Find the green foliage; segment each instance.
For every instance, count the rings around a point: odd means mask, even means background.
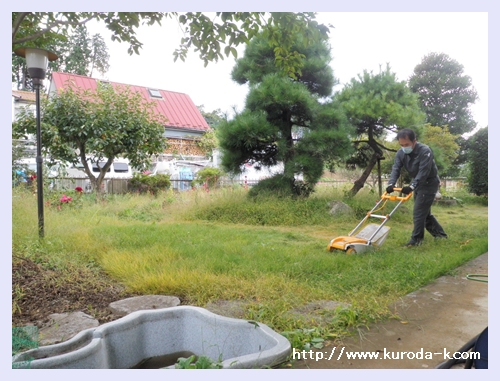
[[[259,184],[252,192],[283,186],[283,194],[307,196],[311,192],[324,170],[325,162],[334,158],[344,156],[349,149],[348,132],[345,127],[345,121],[339,109],[331,102],[319,103],[319,98],[330,95],[334,82],[332,72],[328,65],[330,58],[330,48],[322,37],[307,44],[303,38],[298,38],[294,43],[294,49],[304,56],[304,64],[296,80],[292,80],[283,74],[280,68],[276,67],[272,51],[269,47],[269,35],[263,33],[252,40],[245,51],[244,57],[238,60],[232,72],[232,78],[240,84],[249,83],[251,87],[246,100],[245,110],[230,121],[221,123],[217,130],[222,154],[221,164],[227,172],[240,173],[247,162],[258,166],[271,167],[283,162],[283,173],[273,179]],[[303,183],[295,180],[300,177],[304,178]]]
[[[204,152],[206,156],[211,157],[213,156],[213,151],[217,148],[219,144],[218,142],[217,135],[214,129],[210,129],[201,136],[203,137],[195,139],[195,142],[198,147]]]
[[[378,74],[365,71],[356,78],[352,78],[350,83],[346,85],[336,98],[341,104],[351,123],[356,126],[356,132],[358,136],[365,136],[371,134],[375,137],[382,137],[385,133],[394,132],[402,128],[413,128],[420,125],[423,121],[425,116],[420,110],[417,96],[411,92],[404,81],[397,81],[395,73],[391,72],[391,68],[388,64],[384,70],[380,70]]]
[[[59,160],[76,164],[82,162],[85,172],[91,181],[93,188],[99,191],[106,172],[116,157],[127,157],[132,167],[140,168],[149,164],[152,155],[164,152],[165,142],[163,136],[165,120],[154,112],[154,102],[145,102],[143,96],[127,87],[118,86],[116,89],[110,86],[99,85],[95,91],[78,88],[69,83],[62,90],[43,102],[42,107],[43,120],[42,127],[42,139],[43,153]],[[36,125],[34,115],[28,111],[20,114],[12,128],[18,133],[35,133]],[[89,165],[89,161],[93,163],[106,161],[103,166],[99,165],[100,173],[96,178]]]
[[[293,49],[298,50],[303,57],[303,65],[299,76],[295,79],[306,85],[309,91],[322,97],[329,96],[336,82],[334,78],[332,68],[327,64],[331,61],[330,48],[324,40],[320,38],[316,41],[312,41],[307,44],[304,42],[304,38],[300,37],[294,42]],[[251,86],[261,83],[264,77],[270,74],[282,74],[281,68],[276,65],[275,56],[275,52],[270,43],[265,32],[254,37],[252,41],[247,45],[243,57],[237,60],[237,63],[231,72],[231,76],[234,81],[240,84],[248,84]]]
[[[289,198],[302,197],[307,197],[314,191],[314,187],[312,184],[299,180],[287,178],[281,174],[278,174],[269,178],[261,180],[251,188],[248,194],[250,198],[255,198],[259,196],[263,196],[265,197],[272,196]]]
[[[430,53],[423,58],[421,63],[416,66],[408,82],[411,91],[418,94],[420,106],[427,116],[427,122],[433,126],[448,126],[451,135],[461,135],[474,129],[476,125],[472,116],[470,107],[478,98],[476,90],[472,87],[472,79],[463,73],[463,66],[446,54],[442,53]]]
[[[212,167],[205,167],[197,172],[193,183],[199,185],[207,184],[208,188],[214,188],[217,184],[219,180],[224,174],[224,172],[218,168]]]
[[[59,211],[68,210],[73,210],[82,207],[83,203],[82,196],[82,190],[78,190],[74,190],[56,191],[48,191],[44,192],[44,202],[47,207],[55,209]]]
[[[52,50],[54,46],[60,46],[68,42],[68,29],[64,28],[60,29],[47,27],[41,27],[43,16],[39,13],[32,13],[31,16],[27,16],[30,13],[12,12],[12,51],[19,47],[34,47],[43,49]],[[25,58],[18,56],[12,52],[12,82],[17,84],[17,89],[29,89],[33,88],[31,79],[29,77],[27,70],[26,62]],[[49,63],[48,73],[50,73],[53,63]]]
[[[445,176],[448,169],[450,169],[455,159],[457,158],[460,147],[457,142],[458,136],[452,135],[447,126],[440,127],[438,126],[431,126],[429,123],[422,127],[423,136],[416,139],[426,144],[433,150],[435,160],[440,176]]]
[[[297,348],[320,346],[324,338],[340,338],[353,328],[388,316],[388,308],[394,301],[488,250],[488,208],[481,205],[465,203],[463,207],[433,207],[433,212],[447,231],[452,232],[448,240],[433,241],[427,234],[422,246],[409,250],[401,250],[412,229],[411,209],[398,211],[390,223],[391,230],[385,244],[374,251],[358,255],[326,252],[326,244],[334,237],[347,234],[359,220],[351,216],[342,219],[328,215],[327,202],[340,198],[340,191],[319,189],[307,199],[261,198],[256,203],[246,197],[246,192],[223,189],[213,192],[191,192],[160,194],[158,199],[143,195],[121,195],[96,203],[83,195],[83,207],[65,214],[50,208],[46,211],[46,239],[39,240],[37,227],[36,200],[31,193],[14,190],[12,201],[12,257],[31,258],[45,267],[59,270],[46,281],[56,290],[59,282],[72,284],[76,293],[104,287],[95,278],[85,276],[92,268],[107,273],[118,284],[123,285],[128,293],[177,295],[188,304],[205,307],[208,302],[222,300],[237,300],[245,305],[245,319],[263,323],[280,332],[288,332]],[[311,302],[323,300],[337,301],[351,306],[327,312],[313,313],[312,317],[296,316],[295,310]],[[160,220],[116,218],[127,210],[141,210],[145,214],[154,207]],[[362,192],[350,205],[366,212],[377,197]],[[201,211],[222,211],[209,222]],[[22,293],[34,290],[19,290],[15,300],[22,300]],[[251,219],[253,215],[261,215],[263,223]]]
[[[101,35],[99,34],[89,36],[85,25],[79,25],[69,37],[69,42],[61,46],[54,47],[53,51],[58,55],[58,59],[51,64],[53,71],[59,71],[91,77],[95,69],[103,76],[109,68],[109,55],[107,47]]]
[[[469,138],[468,147],[469,150],[468,155],[469,166],[468,185],[469,190],[476,195],[488,195],[488,127],[479,129],[473,136]]]
[[[335,98],[340,104],[351,124],[355,127],[357,137],[354,143],[357,152],[348,162],[365,169],[362,175],[355,183],[350,193],[353,197],[362,187],[377,162],[377,158],[383,157],[385,148],[382,140],[388,132],[395,132],[402,128],[414,128],[423,122],[425,115],[420,111],[417,96],[411,92],[404,81],[398,81],[395,74],[391,72],[389,64],[385,70],[381,70],[378,74],[369,73],[365,71],[357,79],[353,78]]]
[[[224,120],[227,120],[227,115],[225,114],[219,109],[214,110],[210,112],[206,112],[204,109],[204,105],[200,105],[202,106],[197,106],[198,109],[206,121],[212,129],[216,129],[217,125]]]
[[[365,196],[364,194],[354,200],[348,200],[349,206],[354,209],[355,215],[335,218],[328,213],[329,209],[328,203],[333,199],[339,198],[341,194],[333,193],[316,195],[316,193],[309,198],[299,197],[293,197],[290,191],[286,193],[289,188],[279,184],[273,186],[273,181],[262,180],[259,184],[268,184],[265,189],[259,191],[251,197],[245,197],[237,191],[225,192],[217,197],[213,195],[210,203],[200,203],[197,208],[190,211],[184,218],[206,221],[263,226],[322,226],[341,219],[354,224],[357,218],[365,215],[367,210],[372,209],[374,202],[374,195]],[[254,187],[247,192],[251,193]],[[280,180],[272,178],[276,181]]]
[[[140,173],[136,173],[129,181],[128,187],[130,192],[145,193],[156,195],[161,191],[168,189],[171,185],[170,176],[165,174],[152,175]]]
[[[197,357],[195,354],[187,358],[179,358],[175,365],[175,369],[222,369],[222,365],[220,361],[218,362],[213,361],[212,359],[206,356],[201,356]]]
[[[112,32],[112,41],[125,42],[130,44],[128,50],[130,54],[134,53],[139,54],[139,49],[142,45],[136,37],[136,29],[143,24],[152,25],[156,23],[160,24],[161,20],[165,17],[165,13],[145,12],[12,12],[12,46],[30,43],[36,44],[42,39],[47,38],[47,35],[53,38],[65,38],[68,34],[70,30],[86,23],[91,20],[96,20],[104,23],[108,29]]]
[[[181,15],[176,14],[179,24],[184,27],[186,37],[182,38],[180,48],[174,52],[175,59],[181,58],[184,62],[188,49],[192,46],[200,52],[199,56],[207,65],[209,61],[216,61],[224,58],[221,48],[221,42],[227,44],[223,51],[226,57],[230,55],[237,59],[236,46],[243,43],[248,44],[251,39],[261,33],[268,42],[268,46],[273,50],[276,64],[285,75],[295,79],[302,74],[304,55],[293,48],[296,40],[301,39],[307,44],[312,43],[319,38],[325,38],[330,30],[326,26],[315,21],[315,13],[309,12],[292,13],[288,12],[272,12],[268,14],[264,12],[217,12],[217,16],[222,21],[219,23],[200,12],[189,12]]]
[[[326,337],[324,330],[320,329],[316,327],[317,328],[299,328],[292,331],[287,331],[280,333],[290,341],[292,348],[295,348],[301,350],[309,351],[314,348],[318,349],[322,349],[324,347],[325,335]]]
[[[185,32],[178,49],[174,50],[174,61],[178,59],[185,60],[189,49],[194,48],[206,65],[210,62],[230,56],[237,58],[237,45],[248,43],[259,31],[264,33],[274,51],[277,64],[285,74],[293,78],[300,75],[304,56],[293,49],[294,42],[299,38],[306,42],[313,41],[319,36],[326,37],[329,31],[328,27],[315,21],[315,13],[309,12],[292,13],[288,12],[217,12],[214,19],[200,12],[188,12],[184,13],[172,12],[12,12],[12,46],[16,47],[22,44],[34,44],[42,48],[47,40],[60,39],[64,41],[67,37],[69,29],[83,25],[90,20],[102,21],[112,33],[111,40],[129,43],[128,54],[138,54],[142,44],[136,37],[137,28],[144,24],[151,25],[173,18]]]
[[[32,349],[39,347],[39,329],[35,326],[28,326],[24,327],[12,327],[12,355]]]

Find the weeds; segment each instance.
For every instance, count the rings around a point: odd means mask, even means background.
[[[38,238],[36,215],[36,198],[26,192],[16,192],[13,199],[13,254],[58,272],[59,281],[46,279],[48,285],[55,288],[69,282],[77,292],[84,293],[93,283],[78,282],[83,276],[103,271],[125,287],[127,292],[137,294],[167,294],[179,296],[183,303],[202,306],[217,300],[244,300],[246,307],[245,318],[264,323],[287,336],[296,348],[319,347],[325,338],[338,338],[353,329],[390,316],[388,307],[392,302],[486,251],[488,247],[487,208],[479,202],[465,202],[461,207],[433,207],[433,212],[450,235],[448,240],[435,241],[427,234],[422,246],[412,249],[402,249],[412,230],[412,204],[403,205],[388,225],[392,228],[383,247],[361,255],[347,255],[343,252],[327,252],[326,246],[333,237],[347,234],[377,201],[376,195],[366,192],[345,201],[337,190],[319,190],[307,199],[263,198],[247,198],[245,189],[222,189],[213,191],[161,192],[157,196],[143,195],[106,196],[105,201],[97,201],[82,194],[82,208],[62,211],[47,209],[45,218],[46,236],[42,242]],[[349,307],[302,316],[291,313],[293,309],[318,300],[337,301]],[[330,215],[328,203],[334,200],[344,200],[355,212],[341,218]],[[13,292],[13,311],[23,307],[18,303],[18,291]]]

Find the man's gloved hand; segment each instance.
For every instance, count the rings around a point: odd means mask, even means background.
[[[402,188],[401,192],[404,194],[408,195],[412,193],[413,192],[413,188],[410,186],[406,186]]]
[[[387,194],[388,193],[392,193],[394,191],[394,187],[393,185],[389,185],[386,189]]]

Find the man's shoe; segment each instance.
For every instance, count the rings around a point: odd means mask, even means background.
[[[442,236],[444,235],[439,235],[441,236],[434,236],[435,241],[436,240],[443,239],[448,239],[448,236],[446,235]]]
[[[410,241],[403,246],[403,247],[408,248],[414,247],[416,246],[420,246],[421,244],[421,242],[416,242]]]

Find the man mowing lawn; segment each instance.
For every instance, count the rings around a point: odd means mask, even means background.
[[[440,184],[437,168],[432,151],[427,145],[417,142],[415,132],[410,129],[403,129],[398,132],[397,136],[401,149],[397,152],[389,181],[389,185],[386,189],[387,193],[392,193],[394,190],[394,185],[399,178],[402,166],[406,169],[412,178],[410,185],[402,187],[402,194],[409,194],[414,193],[414,205],[413,218],[414,228],[409,242],[403,246],[407,247],[411,247],[420,245],[424,237],[425,228],[434,238],[447,238],[447,235],[437,220],[431,213],[431,206],[434,200]]]

